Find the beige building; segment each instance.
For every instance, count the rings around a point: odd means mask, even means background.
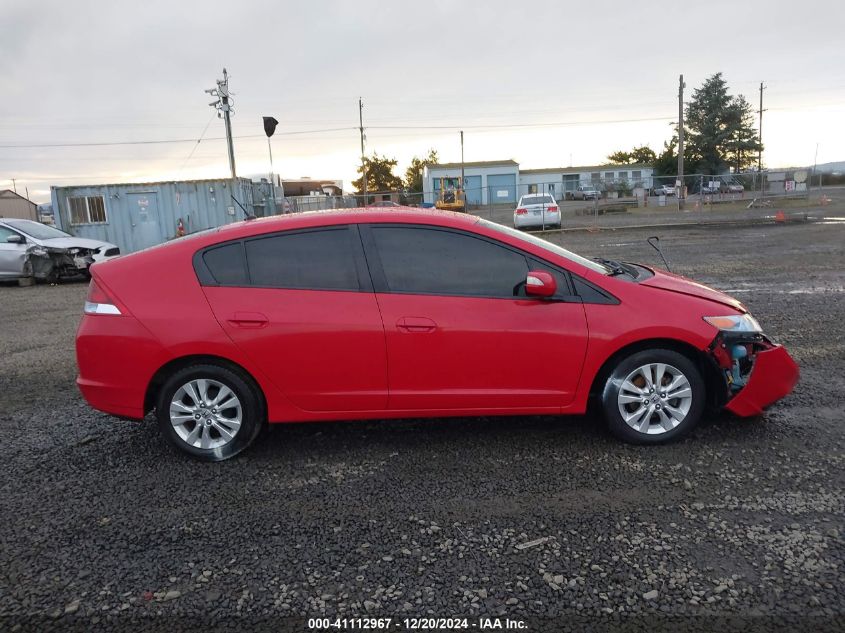
[[[0,218],[13,218],[26,219],[38,221],[38,212],[37,205],[26,198],[9,189],[0,191]]]

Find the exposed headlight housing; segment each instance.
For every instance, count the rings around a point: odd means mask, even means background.
[[[707,316],[703,318],[706,322],[722,331],[733,332],[738,332],[761,333],[762,330],[758,322],[748,313],[740,315],[720,316]]]

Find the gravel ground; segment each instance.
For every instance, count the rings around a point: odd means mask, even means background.
[[[618,630],[842,630],[845,605],[843,590],[843,406],[845,402],[845,224],[828,224],[664,230],[663,249],[675,270],[730,291],[745,301],[773,338],[786,344],[800,365],[803,377],[795,392],[759,419],[739,420],[726,415],[705,420],[689,439],[664,447],[634,447],[615,442],[594,417],[436,420],[287,425],[272,428],[252,450],[227,463],[192,462],[164,443],[150,418],[140,423],[120,421],[88,409],[75,388],[73,340],[86,285],[0,287],[0,517],[0,630],[111,630],[306,629],[306,623],[286,616],[468,616],[471,629],[479,616],[508,616],[537,631],[588,627]],[[557,234],[553,238],[581,253],[657,263],[642,230]]]

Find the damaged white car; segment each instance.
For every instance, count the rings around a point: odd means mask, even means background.
[[[76,237],[55,228],[33,221],[21,219],[0,218],[0,279],[10,279],[32,277],[50,282],[54,282],[61,278],[81,275],[90,276],[88,269],[95,262],[108,260],[120,255],[119,248],[113,244],[97,240]]]

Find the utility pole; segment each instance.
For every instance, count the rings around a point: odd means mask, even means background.
[[[365,156],[365,139],[362,114],[363,107],[362,98],[359,97],[359,125],[361,149],[362,171],[363,190],[364,198],[363,206],[367,206],[367,170]]]
[[[759,134],[758,141],[760,146],[758,150],[758,174],[760,174],[761,180],[761,192],[762,190],[762,115],[764,111],[763,106],[763,92],[765,88],[764,83],[761,81],[759,91],[760,94],[759,99],[759,109],[758,113],[759,117]]]
[[[462,130],[460,131],[461,151],[461,186],[460,188],[465,201],[466,199],[465,184],[464,163],[464,134]]]
[[[679,101],[678,148],[678,191],[676,191],[676,196],[678,201],[679,207],[683,206],[684,167],[684,128],[683,95],[685,85],[682,73],[679,78],[679,91],[678,95]]]
[[[233,106],[233,99],[228,87],[228,74],[226,69],[223,68],[223,80],[217,79],[217,88],[207,89],[205,92],[217,98],[217,101],[208,104],[218,110],[218,118],[224,118],[227,141],[230,170],[232,179],[236,178],[236,171],[233,144],[230,115],[234,113]]]

